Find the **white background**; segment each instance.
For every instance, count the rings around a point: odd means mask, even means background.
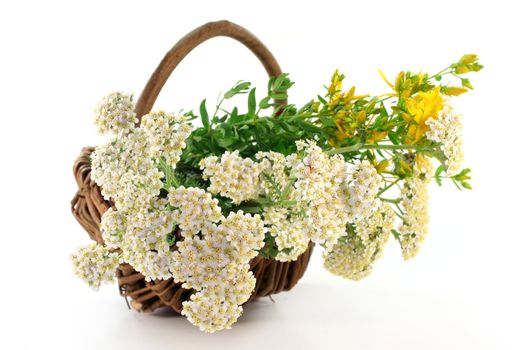
[[[2,1],[0,7],[0,140],[1,164],[0,178],[1,228],[0,349],[13,349],[296,349],[523,349],[524,303],[523,148],[524,123],[523,88],[524,81],[523,12],[515,1],[400,1],[264,1],[229,2],[121,1],[58,2],[54,1]],[[70,214],[69,202],[77,189],[70,169],[81,147],[102,142],[92,124],[92,108],[101,96],[114,89],[138,93],[166,51],[185,33],[209,20],[228,19],[243,25],[261,38],[297,83],[289,100],[301,104],[321,91],[335,67],[348,74],[347,88],[354,83],[361,92],[380,93],[388,91],[376,71],[380,67],[392,79],[400,69],[436,71],[467,53],[478,53],[486,69],[471,78],[476,90],[456,100],[455,107],[464,115],[466,164],[473,169],[473,191],[459,192],[449,182],[442,188],[432,187],[430,235],[420,256],[409,262],[403,261],[393,240],[370,278],[357,283],[343,280],[323,270],[318,249],[305,277],[293,291],[247,305],[243,316],[232,330],[206,335],[181,318],[142,315],[128,310],[113,285],[94,293],[72,276],[68,255],[78,245],[88,243],[87,235]],[[213,39],[191,53],[172,76],[156,106],[171,110],[196,108],[203,97],[213,102],[218,94],[239,79],[251,80],[263,90],[267,79],[257,60],[242,46],[228,38]]]

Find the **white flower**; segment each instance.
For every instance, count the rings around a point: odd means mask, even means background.
[[[185,142],[191,132],[191,124],[187,123],[187,118],[183,116],[177,116],[171,113],[167,113],[163,111],[158,111],[150,113],[142,117],[141,127],[148,135],[149,141],[151,145],[152,157],[157,159],[161,157],[165,159],[167,164],[175,168],[180,159],[183,150],[186,146]]]
[[[153,159],[150,145],[146,133],[140,129],[135,129],[127,135],[113,140],[105,145],[97,146],[91,156],[92,178],[101,188],[102,193],[105,199],[112,199],[119,210],[126,210],[133,207],[146,206],[152,198],[157,197],[162,187],[162,181],[163,173],[159,171]]]
[[[279,251],[276,256],[275,259],[279,261],[294,261],[308,248],[308,244],[310,240],[307,234],[307,223],[302,216],[298,214],[294,215],[289,215],[289,209],[285,208],[270,207],[264,209],[264,222],[269,228],[269,232],[275,239],[276,245]]]
[[[349,178],[348,180],[350,184],[349,193],[349,205],[351,209],[351,216],[355,218],[361,218],[369,216],[372,213],[377,210],[380,204],[380,200],[378,198],[378,194],[382,179],[372,164],[367,160],[357,161],[352,165],[348,165]]]
[[[240,315],[242,311],[241,305],[248,300],[255,287],[255,279],[250,270],[249,261],[258,254],[256,250],[262,248],[264,244],[264,235],[265,229],[261,218],[257,215],[245,214],[241,211],[221,218],[222,223],[217,226],[213,224],[207,232],[203,234],[203,239],[196,235],[192,236],[187,236],[184,240],[177,242],[178,251],[174,252],[171,270],[175,281],[183,283],[182,287],[198,291],[190,300],[183,303],[183,315],[187,316],[189,321],[204,331],[213,332],[217,330],[230,328]]]
[[[270,233],[274,238],[279,252],[276,259],[283,261],[294,260],[305,251],[310,240],[328,247],[336,243],[338,239],[346,234],[346,226],[357,215],[351,204],[358,203],[360,209],[359,214],[363,215],[377,207],[376,198],[379,182],[377,172],[368,162],[359,163],[356,168],[354,177],[349,180],[344,159],[340,156],[329,156],[312,141],[297,141],[297,153],[286,156],[273,152],[259,152],[256,156],[257,161],[240,157],[237,152],[226,152],[220,157],[213,156],[203,159],[200,164],[204,172],[204,178],[210,180],[209,191],[230,198],[235,204],[264,195],[275,203],[274,207],[265,209],[263,217]]]
[[[117,253],[110,252],[107,247],[92,242],[90,245],[79,247],[77,251],[73,254],[71,256],[75,275],[85,281],[90,286],[95,289],[98,289],[101,285],[103,283],[113,282],[115,277],[115,271],[119,263],[119,258]]]
[[[225,235],[226,239],[234,249],[236,249],[235,259],[241,263],[247,263],[251,259],[258,255],[258,250],[263,248],[266,229],[260,216],[256,214],[255,215],[245,214],[241,211],[235,212],[230,212],[228,216],[221,219],[221,224],[218,229],[219,233]]]
[[[128,95],[120,92],[113,92],[104,97],[99,103],[95,111],[95,124],[100,134],[104,134],[110,132],[116,134],[125,134],[134,128],[138,120],[134,111],[135,105],[132,99],[132,95]]]
[[[171,277],[170,269],[172,256],[169,243],[167,241],[167,235],[173,233],[176,227],[175,213],[168,209],[166,200],[162,199],[157,199],[151,201],[149,206],[126,212],[126,232],[122,239],[120,246],[122,250],[122,259],[144,275],[146,280],[161,279],[167,279]]]
[[[381,257],[385,245],[393,227],[395,215],[392,209],[388,205],[384,204],[370,216],[366,218],[360,218],[353,224],[351,232],[346,236],[341,238],[340,242],[334,245],[332,250],[323,252],[324,264],[326,269],[334,274],[353,280],[359,280],[369,275],[372,270],[372,264]]]
[[[346,235],[346,225],[352,220],[350,207],[348,201],[348,188],[346,168],[344,159],[338,155],[330,157],[311,141],[296,141],[298,153],[286,157],[289,174],[289,180],[295,180],[289,194],[289,200],[293,203],[290,207],[294,213],[300,213],[304,216],[303,223],[306,235],[312,241],[323,245],[328,248],[337,242],[338,238]]]
[[[109,248],[112,249],[118,248],[122,243],[125,234],[127,229],[126,224],[126,215],[112,208],[110,208],[102,215],[100,228],[105,245]]]
[[[453,112],[452,108],[449,106],[445,106],[436,119],[430,117],[426,122],[430,129],[426,132],[427,139],[437,142],[441,144],[440,147],[446,158],[446,171],[449,176],[453,176],[460,172],[463,159],[462,145],[463,143],[461,135],[462,129],[461,116]]]
[[[220,194],[221,196],[229,198],[236,204],[252,199],[256,199],[262,191],[260,179],[262,167],[250,159],[240,157],[238,151],[231,152],[227,151],[220,157],[212,156],[205,158],[200,161],[200,166],[203,171],[203,179],[210,179],[210,185],[208,189],[212,194]]]
[[[168,200],[171,206],[175,207],[175,219],[179,228],[182,230],[181,234],[185,237],[193,235],[201,231],[206,232],[209,230],[212,223],[218,222],[222,215],[217,199],[213,199],[211,194],[201,189],[192,187],[186,188],[181,186],[177,188],[170,188],[168,195]]]
[[[431,161],[423,157],[418,157],[414,169],[414,173],[412,177],[405,179],[401,194],[402,201],[400,203],[405,213],[403,222],[397,229],[400,235],[400,242],[404,259],[409,259],[417,255],[427,235],[428,231],[429,216],[428,207],[428,185],[432,177],[432,166]]]

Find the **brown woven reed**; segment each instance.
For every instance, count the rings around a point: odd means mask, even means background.
[[[277,76],[282,73],[279,65],[270,51],[251,33],[238,25],[225,21],[208,23],[194,30],[181,39],[165,56],[149,80],[137,102],[135,110],[139,118],[150,111],[163,86],[175,68],[190,51],[203,42],[213,37],[224,36],[232,38],[240,42],[250,49],[259,59],[270,76]],[[170,307],[178,313],[182,311],[182,302],[189,299],[193,291],[182,288],[180,283],[176,283],[171,279],[146,282],[143,275],[136,271],[128,264],[121,264],[116,271],[117,275],[120,293],[126,300],[130,299],[133,309],[144,312],[150,312],[163,307]],[[94,151],[92,147],[84,147],[74,166],[74,173],[79,189],[71,203],[72,213],[92,239],[100,244],[104,244],[100,230],[101,215],[112,206],[111,202],[104,199],[99,188],[91,178],[90,153]],[[289,290],[295,286],[306,270],[313,248],[312,243],[306,252],[293,262],[279,262],[258,256],[251,260],[250,265],[256,279],[256,286],[251,299],[270,295]],[[278,101],[284,104],[287,101]]]

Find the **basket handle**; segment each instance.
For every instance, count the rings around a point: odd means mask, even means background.
[[[195,29],[179,40],[165,56],[150,78],[136,103],[135,112],[139,119],[139,125],[142,116],[150,112],[162,88],[173,71],[184,58],[189,53],[196,47],[207,40],[214,37],[221,36],[229,37],[240,42],[253,52],[263,65],[270,77],[277,77],[282,73],[281,69],[274,56],[264,44],[253,34],[244,28],[238,25],[225,20],[207,23]],[[278,104],[287,105],[287,100],[278,100]]]

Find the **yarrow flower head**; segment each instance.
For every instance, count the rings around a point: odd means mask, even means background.
[[[463,161],[462,142],[461,132],[462,130],[461,116],[453,112],[452,108],[446,105],[436,118],[427,119],[426,124],[430,129],[426,132],[426,137],[430,140],[440,143],[440,147],[446,158],[446,171],[449,176],[455,175],[461,171],[461,166]]]
[[[373,263],[381,257],[384,248],[394,224],[395,215],[392,209],[387,205],[383,204],[381,207],[368,217],[359,219],[353,223],[347,236],[341,238],[331,251],[325,251],[324,256],[324,265],[326,269],[334,274],[353,280],[359,280],[367,276],[371,273]]]
[[[109,283],[114,281],[115,277],[115,271],[119,263],[119,257],[117,253],[110,252],[107,247],[98,244],[94,242],[89,245],[81,247],[73,254],[71,256],[75,275],[85,281],[90,286],[95,289],[98,289],[102,283]]]
[[[264,209],[263,218],[270,234],[274,238],[279,252],[275,258],[281,261],[293,261],[306,250],[310,241],[321,244],[328,249],[346,234],[346,226],[356,215],[351,206],[352,202],[348,199],[351,192],[351,182],[354,187],[354,202],[362,203],[363,208],[373,209],[373,200],[369,199],[377,189],[377,174],[370,164],[366,163],[358,168],[361,175],[356,175],[355,179],[349,180],[344,159],[340,156],[329,156],[312,141],[296,141],[297,152],[287,156],[274,152],[260,152],[256,154],[256,161],[246,158],[241,158],[236,151],[232,153],[225,152],[222,157],[211,156],[203,159],[200,164],[205,178],[210,180],[209,191],[232,199],[235,204],[264,195],[275,202],[275,206]],[[358,186],[370,186],[366,189],[362,189]]]
[[[119,210],[124,210],[134,207],[147,206],[151,199],[158,195],[163,185],[162,180],[164,175],[157,167],[155,161],[151,158],[152,154],[151,147],[146,133],[140,129],[135,129],[124,137],[114,139],[108,143],[97,147],[91,156],[92,171],[91,175],[93,179],[102,189],[102,193],[107,200],[112,199]]]
[[[199,188],[192,187],[188,188],[181,186],[177,188],[170,188],[168,195],[168,200],[171,206],[175,207],[174,216],[183,237],[190,237],[200,232],[207,233],[212,229],[211,225],[219,221],[222,215],[217,199],[212,198],[211,194]]]
[[[187,123],[187,118],[183,116],[178,116],[172,113],[167,113],[163,111],[159,111],[150,113],[142,117],[141,127],[147,134],[149,139],[151,150],[151,156],[156,159],[163,157],[168,165],[175,168],[180,159],[183,150],[186,146],[185,141],[191,133],[191,124]]]
[[[211,184],[208,189],[211,193],[220,195],[231,199],[235,205],[245,201],[257,198],[261,189],[260,175],[262,170],[261,166],[250,159],[240,157],[238,151],[230,152],[226,151],[221,157],[211,156],[201,160],[200,166],[203,171],[203,179],[209,179]]]
[[[396,230],[399,234],[403,257],[407,260],[415,256],[419,253],[422,244],[427,236],[429,219],[428,204],[428,185],[432,178],[433,168],[430,160],[422,156],[418,156],[415,163],[413,176],[409,178],[405,179],[404,185],[401,191],[401,206],[404,210],[405,214],[402,222]]]
[[[382,179],[380,175],[377,173],[376,168],[367,160],[362,161],[356,161],[353,165],[347,164],[348,172],[350,173],[348,181],[350,182],[349,195],[349,203],[351,214],[354,218],[361,218],[369,216],[372,213],[377,210],[380,204],[380,200],[378,198],[378,194]]]
[[[239,212],[229,214],[227,218],[221,217],[221,225],[212,225],[210,230],[201,238],[197,236],[187,237],[181,241],[177,242],[178,251],[174,252],[171,268],[174,280],[183,283],[182,287],[198,291],[189,301],[184,302],[182,314],[188,317],[189,321],[205,331],[210,332],[231,327],[243,311],[241,305],[248,300],[255,286],[255,278],[250,270],[249,261],[257,255],[257,249],[262,249],[265,230],[263,222],[258,215],[252,215]]]
[[[99,103],[95,111],[95,115],[94,119],[99,133],[105,134],[110,132],[114,134],[125,134],[134,128],[138,120],[134,111],[135,105],[133,101],[132,95],[128,95],[121,92],[113,92],[104,97]]]

